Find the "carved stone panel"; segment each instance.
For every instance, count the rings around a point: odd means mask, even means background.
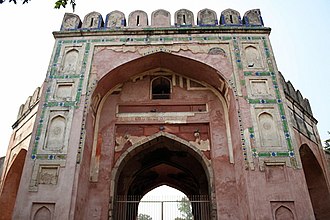
[[[146,12],[139,10],[138,10],[131,12],[129,15],[128,22],[128,26],[133,27],[144,27],[148,25],[148,16]]]
[[[175,12],[175,26],[193,26],[194,24],[194,16],[192,12],[186,9],[182,9]]]
[[[261,96],[266,96],[270,94],[269,88],[268,85],[268,81],[264,79],[260,80],[249,80],[251,89],[251,95],[254,96],[260,97]]]
[[[283,165],[274,165],[266,164],[265,169],[266,181],[270,183],[280,183],[285,182],[287,181],[286,170],[286,165],[285,167],[283,162]]]
[[[72,30],[80,28],[81,24],[81,20],[80,20],[79,16],[71,13],[65,13],[62,23],[61,31],[62,30]]]
[[[171,24],[171,16],[169,12],[165,10],[161,9],[160,9],[153,12],[152,11],[151,20],[151,25],[157,27],[169,27]]]
[[[197,19],[197,25],[202,26],[214,26],[218,24],[217,15],[213,10],[207,9],[203,9],[198,12]]]
[[[58,166],[41,166],[39,171],[38,178],[38,184],[52,185],[56,185],[58,180]]]
[[[115,28],[124,27],[126,25],[126,21],[124,13],[123,13],[119,11],[113,11],[107,15],[106,18],[106,28]]]
[[[73,84],[71,83],[59,83],[57,86],[55,95],[55,99],[58,100],[62,100],[67,101],[65,100],[70,100],[72,99],[73,89]]]
[[[246,25],[251,26],[263,26],[263,22],[261,16],[260,10],[258,9],[255,9],[247,11],[244,15],[244,20]]]

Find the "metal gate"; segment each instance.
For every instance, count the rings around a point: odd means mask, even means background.
[[[180,198],[172,196],[168,197],[165,196],[148,198],[148,200],[140,200],[143,198],[140,196],[117,196],[114,206],[114,220],[210,220],[210,201],[208,195],[193,195],[195,196],[182,197]]]

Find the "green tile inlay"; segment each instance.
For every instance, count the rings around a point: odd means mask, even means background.
[[[244,76],[268,76],[272,75],[272,72],[259,72],[245,71],[244,74]]]
[[[231,40],[232,40],[232,37],[228,36],[223,36],[225,37],[221,37],[221,39],[226,41]]]
[[[269,157],[272,155],[268,152],[259,152],[258,155],[260,157]]]
[[[251,104],[272,104],[277,103],[277,100],[275,99],[248,99],[248,102]]]
[[[288,132],[289,130],[288,129],[288,125],[287,121],[283,121],[282,123],[284,131],[284,132]]]
[[[292,144],[291,139],[287,139],[288,150],[293,151],[293,148]]]
[[[279,106],[280,114],[281,115],[285,115],[284,107],[282,103],[281,103],[277,106]]]

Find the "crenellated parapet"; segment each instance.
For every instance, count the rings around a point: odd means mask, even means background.
[[[34,92],[33,95],[28,97],[25,103],[20,106],[19,111],[17,116],[17,120],[12,126],[13,130],[18,124],[19,123],[24,119],[39,102],[41,94],[41,88],[39,87],[37,87]]]
[[[296,90],[290,81],[286,81],[282,74],[279,71],[280,80],[287,102],[288,108],[290,112],[292,121],[293,123],[293,127],[297,129],[298,131],[306,136],[315,142],[317,142],[317,135],[316,128],[317,120],[314,118],[308,98],[304,98],[299,90]]]
[[[97,12],[92,12],[86,15],[82,22],[79,16],[71,13],[66,13],[62,22],[61,31],[86,30],[90,30],[130,28],[142,28],[151,27],[155,28],[160,27],[193,27],[218,26],[222,27],[229,26],[252,27],[262,27],[264,26],[260,11],[259,9],[248,10],[241,19],[240,13],[232,9],[227,9],[221,12],[219,18],[216,12],[210,9],[203,9],[198,12],[196,19],[192,11],[185,9],[180,9],[174,13],[174,17],[171,21],[171,13],[162,9],[154,11],[151,15],[151,22],[149,22],[147,13],[141,10],[138,10],[131,12],[126,20],[125,14],[119,11],[113,11],[106,15],[105,20],[103,18],[101,14]]]

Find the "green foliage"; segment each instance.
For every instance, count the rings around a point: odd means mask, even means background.
[[[61,7],[65,8],[68,3],[68,0],[57,0],[55,3],[55,4],[54,8],[56,9],[60,9]],[[74,11],[76,5],[75,0],[70,0],[70,4],[72,5],[73,11]]]
[[[193,220],[193,216],[192,212],[191,203],[187,197],[182,197],[181,201],[178,204],[178,210],[180,211],[181,215],[181,217],[178,217],[174,219],[176,220]]]
[[[55,4],[54,8],[56,9],[60,9],[61,7],[65,8],[68,3],[68,0],[57,0],[55,3]],[[69,3],[72,7],[73,11],[75,10],[75,6],[76,6],[75,0],[70,0]],[[22,5],[23,4],[27,3],[32,0],[21,0],[22,1]],[[14,2],[12,3],[17,4],[17,0],[10,0],[8,1],[9,3]],[[7,0],[0,0],[0,4],[4,3]]]
[[[22,4],[29,3],[27,2],[31,0],[22,0]],[[9,0],[9,2],[14,2],[12,3],[17,4],[17,0]],[[0,0],[0,4],[4,3],[6,0]]]
[[[141,214],[139,214],[137,219],[140,220],[152,220],[152,217],[148,216],[150,215],[139,213]]]

